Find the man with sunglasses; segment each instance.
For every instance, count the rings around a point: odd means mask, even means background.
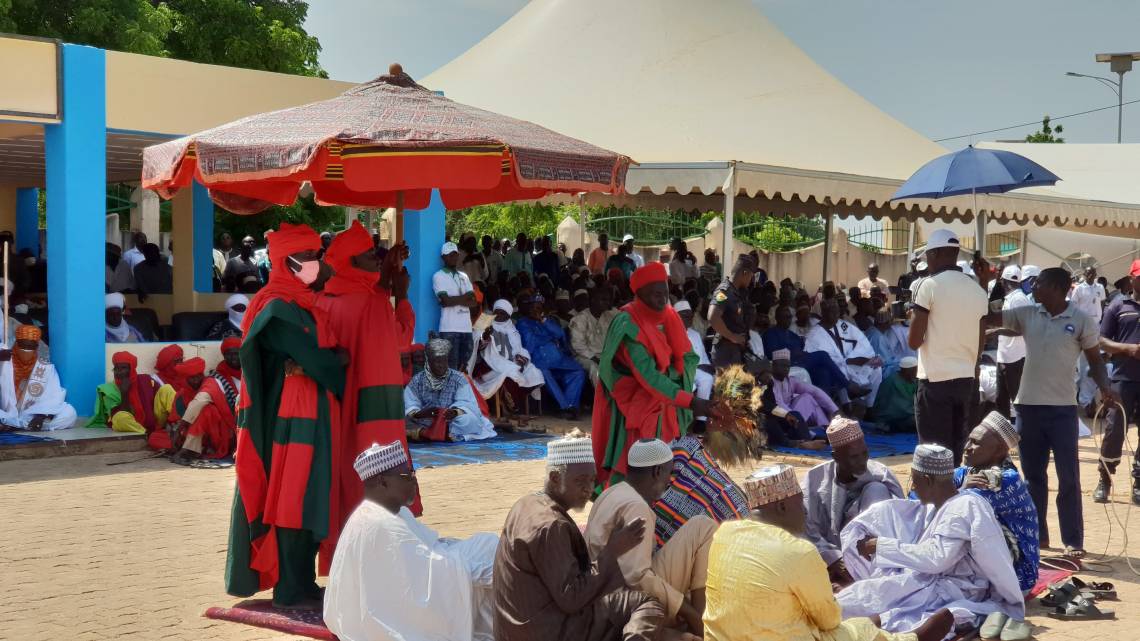
[[[403,444],[397,441],[384,445],[374,444],[358,456],[353,465],[364,486],[364,500],[346,523],[334,556],[324,602],[324,623],[343,641],[361,641],[381,638],[426,639],[462,639],[491,637],[492,570],[499,537],[483,532],[464,540],[441,538],[437,532],[417,521],[409,509],[419,492],[416,476]]]

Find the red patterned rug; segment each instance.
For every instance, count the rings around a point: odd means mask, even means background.
[[[207,618],[235,622],[325,641],[337,641],[337,637],[327,629],[323,621],[322,611],[318,609],[308,610],[284,610],[273,607],[272,600],[248,600],[237,604],[232,607],[211,607],[202,615]]]

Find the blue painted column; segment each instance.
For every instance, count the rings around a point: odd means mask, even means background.
[[[214,204],[210,199],[206,187],[195,181],[193,185],[192,203],[193,219],[193,244],[192,253],[194,268],[193,275],[194,291],[208,293],[213,291],[213,254]]]
[[[406,264],[410,278],[409,300],[416,314],[415,341],[421,343],[425,342],[429,332],[438,330],[440,311],[439,303],[432,290],[432,275],[442,267],[440,251],[445,238],[446,211],[437,190],[433,190],[432,198],[427,209],[420,211],[406,211],[404,219],[404,236],[410,251],[410,257]]]
[[[40,257],[39,213],[39,188],[21,188],[16,190],[16,220],[15,241],[17,251],[29,249],[35,257]]]
[[[105,50],[63,43],[62,48],[62,122],[45,126],[47,243],[49,322],[52,358],[68,393],[68,400],[82,415],[89,414],[93,406],[96,386],[103,382],[105,363],[105,337],[103,316],[104,280],[102,266],[104,262],[106,183],[106,121]]]

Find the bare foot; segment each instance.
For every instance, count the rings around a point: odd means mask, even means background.
[[[954,622],[953,614],[947,609],[941,609],[933,615],[925,622],[913,631],[920,641],[941,641],[949,633]]]

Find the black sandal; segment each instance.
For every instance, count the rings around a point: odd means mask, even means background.
[[[1086,582],[1075,576],[1070,579],[1082,595],[1089,594],[1096,600],[1110,600],[1114,601],[1118,600],[1117,592],[1114,586],[1111,582],[1098,582],[1092,581]]]
[[[1065,621],[1096,620],[1115,620],[1116,616],[1114,610],[1099,610],[1092,601],[1081,596],[1076,596],[1073,600],[1061,606],[1055,607],[1053,611],[1046,613],[1050,618]]]
[[[1052,584],[1048,586],[1047,593],[1039,599],[1040,604],[1049,608],[1056,608],[1068,603],[1078,596],[1077,588],[1071,580],[1067,579],[1061,582]]]

